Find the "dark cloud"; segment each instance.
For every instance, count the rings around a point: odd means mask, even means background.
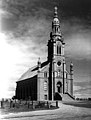
[[[80,1],[76,0],[77,1],[69,0],[66,1],[62,0],[63,1],[58,0],[54,1],[54,0],[16,0],[3,0],[2,7],[3,10],[5,10],[11,14],[12,14],[12,18],[10,15],[10,17],[7,15],[2,17],[2,30],[5,31],[7,32],[5,33],[11,32],[16,38],[19,37],[24,36],[24,40],[26,36],[31,37],[29,38],[34,40],[32,41],[36,41],[36,44],[38,41],[38,44],[45,42],[45,40],[49,39],[49,32],[51,31],[51,21],[53,18],[53,10],[54,6],[58,6],[58,10],[59,18],[61,21],[61,28],[64,34],[65,39],[69,37],[69,39],[71,35],[79,33],[84,34],[83,31],[87,32],[86,31],[86,30],[91,31],[91,27],[89,27],[90,20],[86,19],[89,17],[87,16],[91,17],[89,14],[91,9],[90,10],[90,6],[89,6],[91,2],[88,0],[83,0],[85,1],[79,0]],[[8,18],[6,17],[8,16]],[[46,37],[47,35],[48,37]],[[36,39],[37,37],[37,41]]]
[[[91,14],[91,9],[90,4],[91,6],[91,1],[89,0],[75,0],[77,1],[69,0],[65,0],[67,1],[61,0],[38,0],[3,0],[2,4],[2,8],[3,10],[8,12],[8,15],[7,12],[5,17],[5,14],[2,18],[2,30],[6,32],[7,34],[12,36],[17,39],[15,39],[11,40],[11,43],[15,40],[21,41],[27,44],[28,46],[28,50],[30,50],[29,44],[30,43],[26,41],[32,41],[37,44],[34,45],[33,48],[35,51],[39,46],[38,44],[42,45],[46,44],[48,39],[49,39],[49,34],[51,30],[51,22],[53,18],[53,10],[54,6],[58,6],[58,10],[59,18],[61,22],[61,28],[63,32],[62,32],[64,36],[66,42],[69,48],[72,48],[70,47],[69,46],[70,42],[72,43],[71,46],[73,46],[73,43],[76,42],[77,37],[76,36],[78,35],[80,39],[81,34],[87,41],[87,42],[91,44],[90,38],[91,30],[90,23],[91,19],[90,19],[91,17],[90,12]],[[79,41],[80,45],[82,41]],[[69,51],[67,48],[67,52]],[[76,52],[77,54],[77,51],[73,51]],[[78,55],[77,58],[79,57]],[[74,37],[74,41],[73,39]]]
[[[76,23],[83,24],[87,24],[85,25],[91,24],[91,9],[90,4],[91,6],[91,1],[89,0],[75,0],[77,1],[69,0],[65,1],[63,0],[59,1],[61,0],[55,0],[57,1],[51,0],[25,0],[27,1],[23,0],[3,0],[2,8],[13,14],[14,16],[17,20],[21,20],[22,17],[27,16],[25,17],[29,16],[33,17],[36,16],[38,18],[42,18],[44,17],[48,19],[49,17],[49,19],[53,17],[52,13],[53,11],[54,6],[57,5],[58,7],[59,17],[61,20],[61,17],[63,22],[65,20],[72,24]],[[8,2],[5,2],[6,1]]]

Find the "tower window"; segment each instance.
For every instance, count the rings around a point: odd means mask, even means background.
[[[55,33],[56,31],[56,26],[55,28]]]
[[[44,72],[44,77],[47,78],[47,72]]]
[[[59,45],[57,45],[57,54],[60,55],[61,55],[61,46]]]
[[[66,80],[68,78],[68,74],[66,72]]]
[[[55,77],[59,76],[58,75],[58,72],[56,70],[55,72]]]
[[[47,95],[44,95],[45,99],[46,101],[47,99]]]
[[[47,91],[47,81],[44,81],[44,91]]]
[[[57,33],[59,29],[57,27]]]
[[[61,77],[61,72],[62,71],[58,70],[58,77]]]

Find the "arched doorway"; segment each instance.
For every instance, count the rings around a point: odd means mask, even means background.
[[[62,93],[62,84],[59,80],[57,83],[57,91],[58,93]]]

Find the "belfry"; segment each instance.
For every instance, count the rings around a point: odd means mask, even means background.
[[[48,45],[47,43],[48,49],[48,56],[46,61],[45,62],[41,62],[40,59],[40,57],[37,63],[38,64],[31,68],[25,73],[23,74],[17,82],[16,93],[16,98],[19,99],[27,99],[31,98],[31,100],[43,101],[48,100],[72,100],[74,99],[73,94],[73,64],[71,61],[69,73],[67,70],[65,58],[64,51],[64,47],[65,45],[64,40],[61,33],[60,22],[58,18],[57,7],[55,7],[54,10],[54,15],[52,23],[52,30],[50,33],[50,38],[48,41]]]

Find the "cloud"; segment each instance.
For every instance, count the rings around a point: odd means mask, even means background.
[[[75,33],[75,32],[70,36],[68,37],[66,41],[67,41],[66,52],[67,56],[72,58],[81,60],[82,59],[90,59],[91,61],[91,42],[90,38],[91,38],[90,30],[86,32],[85,33],[83,29],[83,33],[78,31]],[[74,28],[75,30],[75,25]],[[80,31],[80,28],[79,29]]]
[[[27,71],[27,69],[28,69],[36,64],[37,66],[37,61],[40,55],[42,61],[45,61],[45,55],[43,55],[43,45],[42,47],[38,45],[38,46],[40,49],[38,50],[36,45],[32,40],[31,41],[29,37],[26,37],[27,40],[22,42],[22,39],[21,41],[19,37],[17,40],[14,38],[10,39],[10,37],[7,37],[4,33],[0,33],[0,40],[1,38],[0,45],[1,56],[0,67],[1,65],[0,70],[2,74],[1,77],[1,81],[3,78],[3,81],[1,85],[0,86],[0,90],[1,92],[3,88],[4,90],[3,89],[4,94],[3,95],[0,91],[0,97],[6,97],[8,96],[9,98],[9,94],[12,95],[9,93],[12,93],[13,96],[15,93],[14,91],[16,87],[16,83],[15,83],[20,77],[23,73]],[[13,88],[13,92],[12,90],[11,88]],[[19,42],[18,40],[19,38]],[[2,87],[3,86],[5,87]],[[11,92],[10,91],[11,89]]]
[[[0,61],[0,72],[2,73],[1,76],[2,84],[0,86],[0,91],[2,91],[3,88],[3,95],[2,92],[0,92],[0,97],[4,97],[6,96],[7,98],[8,92],[8,88],[12,86],[15,88],[15,81],[17,81],[22,73],[24,73],[29,67],[30,66],[34,65],[36,60],[36,56],[38,59],[38,56],[34,53],[27,53],[26,47],[27,46],[23,44],[19,41],[18,40],[18,45],[13,43],[13,45],[9,44],[7,41],[7,37],[2,33],[0,33],[0,58],[1,58]],[[25,48],[23,51],[24,46]],[[31,59],[34,58],[33,60]],[[24,65],[25,62],[25,67]],[[22,66],[17,66],[20,65]]]
[[[78,97],[87,97],[87,98],[91,96],[91,87],[89,86],[87,87],[85,87],[74,91],[75,96]]]
[[[81,88],[74,91],[76,93],[83,94],[81,93],[86,94],[88,94],[86,93],[91,94],[91,90],[90,92],[91,88],[91,86],[88,86],[84,88],[81,87]]]
[[[74,95],[77,97],[90,97],[91,95],[91,84],[90,86],[91,82],[91,81],[89,82],[78,82],[74,84]]]
[[[88,80],[81,82],[82,81],[76,82],[75,80],[74,84],[75,86],[79,86],[84,88],[86,86],[91,86],[91,81],[86,81]]]

